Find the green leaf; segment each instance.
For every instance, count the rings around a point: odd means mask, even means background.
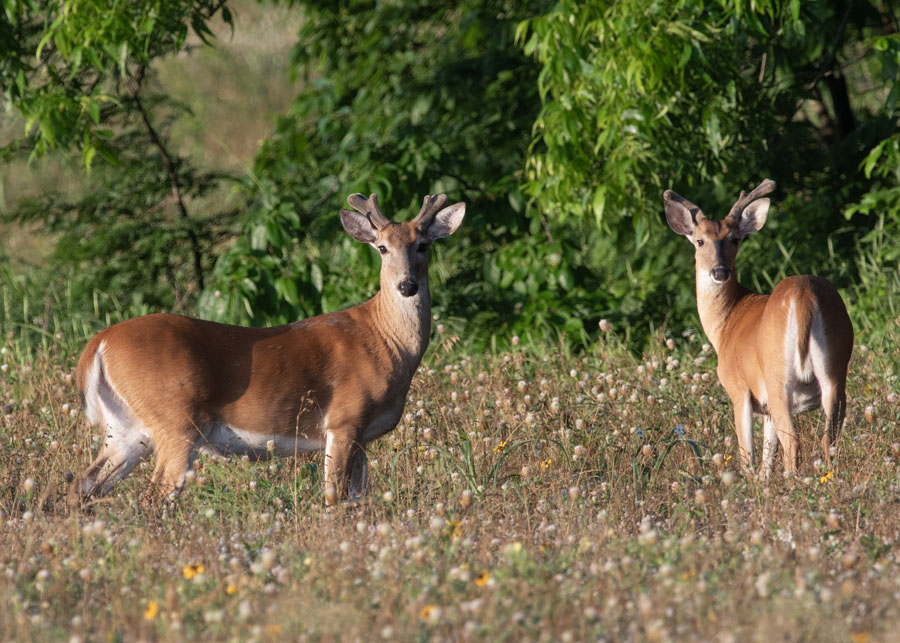
[[[286,276],[280,277],[275,281],[276,290],[286,302],[292,305],[296,305],[300,302],[297,286],[295,281]]]
[[[96,148],[92,145],[85,145],[82,149],[82,153],[84,165],[87,172],[90,173],[92,161],[96,153]]]
[[[322,293],[324,289],[324,280],[323,273],[320,266],[316,263],[313,263],[310,267],[310,281],[317,292]]]
[[[89,100],[87,103],[87,109],[91,118],[95,125],[99,125],[100,107],[98,102],[94,100]]]

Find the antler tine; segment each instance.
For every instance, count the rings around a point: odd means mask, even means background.
[[[750,203],[771,193],[776,189],[776,183],[770,179],[765,179],[755,188],[748,194],[741,190],[738,200],[734,204],[725,219],[733,220],[739,217],[742,212]]]
[[[423,200],[423,205],[419,212],[413,220],[420,228],[428,228],[431,224],[435,216],[447,202],[448,198],[446,194],[440,194],[438,195],[426,195]]]
[[[347,197],[348,203],[357,211],[365,215],[376,229],[381,230],[389,224],[390,220],[384,215],[379,206],[377,200],[377,195],[373,192],[367,200],[362,194],[353,194]]]

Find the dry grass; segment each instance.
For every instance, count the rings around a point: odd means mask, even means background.
[[[0,640],[480,640],[728,640],[855,641],[895,639],[900,603],[898,532],[900,408],[893,391],[898,356],[856,351],[852,367],[850,412],[833,475],[821,470],[813,434],[819,413],[802,420],[802,475],[766,485],[738,474],[730,408],[714,374],[714,357],[695,342],[682,342],[635,360],[610,337],[583,358],[518,344],[510,354],[459,358],[440,334],[413,384],[402,426],[371,446],[371,497],[328,511],[321,502],[321,455],[264,463],[199,461],[197,479],[172,506],[143,511],[137,502],[149,479],[149,464],[133,473],[110,497],[84,507],[67,503],[67,473],[84,469],[98,440],[79,413],[70,374],[83,338],[43,336],[44,349],[30,353],[18,334],[5,343],[0,376],[3,412],[0,422]]]

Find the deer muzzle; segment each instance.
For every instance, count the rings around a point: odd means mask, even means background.
[[[410,297],[415,295],[418,291],[419,287],[417,281],[414,279],[407,279],[398,283],[397,288],[401,295],[405,297]]]
[[[710,270],[710,274],[714,281],[719,282],[723,282],[727,281],[730,276],[730,268],[724,265],[717,265]]]

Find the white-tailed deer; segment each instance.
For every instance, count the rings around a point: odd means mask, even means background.
[[[765,479],[771,474],[779,441],[782,447],[785,471],[795,472],[798,465],[798,442],[791,415],[822,406],[827,424],[821,441],[827,464],[831,468],[831,448],[840,433],[846,411],[846,377],[853,346],[853,328],[844,303],[835,288],[826,279],[810,275],[789,277],[777,284],[770,295],[757,294],[742,286],[735,275],[734,264],[740,241],[763,227],[771,201],[764,197],[774,191],[776,183],[767,179],[747,195],[743,192],[726,217],[719,221],[708,220],[697,206],[668,189],[663,195],[667,222],[674,231],[688,238],[695,247],[696,295],[701,324],[718,357],[718,376],[734,405],[735,426],[743,467],[749,470],[753,465],[752,427],[754,414],[764,416],[764,434],[761,476]]]
[[[255,459],[325,449],[325,500],[330,504],[342,497],[365,494],[367,482],[366,444],[394,429],[401,416],[410,384],[430,339],[431,311],[428,277],[429,244],[452,233],[461,225],[465,212],[464,202],[446,207],[446,195],[427,196],[419,213],[411,222],[393,223],[381,212],[375,196],[352,195],[347,198],[353,210],[340,210],[342,226],[357,241],[370,244],[381,254],[380,291],[363,305],[278,327],[244,328],[170,314],[153,314],[125,321],[99,332],[88,344],[79,361],[76,378],[89,421],[102,425],[105,434],[102,448],[80,482],[83,493],[105,493],[151,452],[157,455],[152,481],[163,494],[180,489],[198,451],[247,456]]]

